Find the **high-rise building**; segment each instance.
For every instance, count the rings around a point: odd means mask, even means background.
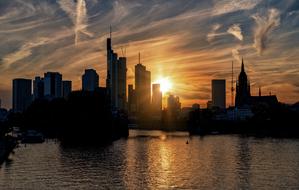
[[[44,74],[44,96],[50,98],[61,98],[62,96],[62,76],[60,73],[56,72],[48,72]]]
[[[153,112],[156,113],[161,113],[162,105],[162,93],[160,89],[160,84],[153,84],[152,87],[152,104]]]
[[[178,115],[181,110],[181,105],[180,100],[178,96],[170,95],[169,96],[167,100],[167,109],[170,114],[170,115],[174,116],[178,116]]]
[[[130,114],[132,114],[136,113],[136,92],[133,87],[133,85],[128,85],[128,110]]]
[[[22,112],[26,110],[28,108],[32,101],[32,80],[28,79],[14,79],[13,82],[13,111],[16,112]]]
[[[219,108],[224,109],[226,108],[226,83],[225,79],[216,79],[212,80],[212,105]]]
[[[44,79],[38,76],[36,77],[35,78],[33,82],[33,93],[34,99],[40,99],[44,97]]]
[[[136,100],[137,106],[137,112],[142,112],[148,110],[151,104],[151,73],[148,71],[147,71],[145,66],[140,63],[135,66],[135,84],[136,96],[137,102]]]
[[[242,60],[241,71],[239,75],[239,77],[236,84],[236,90],[235,105],[236,107],[240,107],[247,104],[248,106],[250,103],[251,94],[250,91],[250,83],[247,76],[245,71],[243,59]]]
[[[99,76],[95,70],[93,69],[86,69],[84,74],[82,76],[82,90],[85,91],[95,91],[99,86]]]
[[[126,65],[126,57],[118,57],[117,53],[114,53],[113,48],[112,50],[112,45],[111,30],[110,32],[110,36],[107,40],[107,74],[106,83],[107,93],[110,98],[111,105],[112,109],[117,110],[122,110],[126,109],[126,85],[127,87],[126,80],[126,74],[127,70]]]
[[[127,70],[126,63],[126,57],[121,57],[118,59],[117,66],[117,76],[116,83],[114,83],[112,84],[116,86],[116,93],[113,94],[116,94],[116,103],[115,107],[119,109],[125,110],[126,108],[126,85],[127,87],[126,78],[126,74]]]
[[[72,91],[72,81],[62,81],[63,91],[63,97],[66,98],[67,98]]]

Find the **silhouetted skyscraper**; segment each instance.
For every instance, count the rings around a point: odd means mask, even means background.
[[[226,108],[226,81],[224,79],[220,80],[219,79],[217,80],[212,80],[212,105],[219,108],[224,109]]]
[[[137,112],[144,112],[148,110],[149,107],[150,109],[151,97],[151,73],[145,69],[147,68],[140,63],[135,66],[135,85],[137,104]]]
[[[126,85],[127,87],[126,78],[126,74],[127,70],[126,65],[126,58],[124,57],[120,57],[117,62],[117,67],[116,65],[117,73],[117,77],[115,81],[115,83],[113,83],[113,86],[117,86],[115,87],[116,91],[113,93],[115,96],[115,102],[114,104],[117,109],[120,109],[125,110],[126,108]]]
[[[251,96],[250,91],[250,83],[248,79],[245,71],[243,59],[242,58],[241,73],[240,71],[239,77],[236,84],[236,92],[235,105],[236,107],[240,107],[247,104],[247,105],[250,104],[250,100]]]
[[[162,105],[162,92],[160,90],[160,84],[153,84],[152,87],[152,104],[153,112],[156,113],[161,113]]]
[[[66,98],[67,98],[72,91],[72,81],[62,81],[63,91],[63,97]]]
[[[32,80],[28,79],[14,79],[13,82],[13,111],[16,112],[22,112],[26,110],[28,108],[32,101]]]
[[[172,117],[177,117],[181,109],[181,105],[180,100],[178,96],[170,95],[169,96],[167,100],[167,109],[169,113]]]
[[[86,69],[84,74],[82,76],[82,90],[85,91],[95,91],[99,86],[99,76],[95,70],[93,69]]]
[[[107,93],[110,98],[111,105],[112,109],[118,110],[125,109],[126,109],[126,70],[127,72],[126,63],[126,57],[122,57],[118,58],[118,55],[113,51],[112,47],[111,30],[110,32],[110,36],[107,40],[107,74],[106,83]]]
[[[50,98],[61,98],[62,96],[62,76],[60,73],[56,72],[48,72],[44,74],[44,96]]]
[[[33,82],[33,93],[34,99],[40,99],[44,97],[44,79],[38,76],[36,77],[35,78]]]
[[[133,88],[133,85],[128,85],[128,109],[129,113],[134,114],[136,111],[136,92]]]

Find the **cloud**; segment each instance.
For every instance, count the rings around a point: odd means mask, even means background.
[[[59,31],[55,33],[50,36],[46,37],[38,37],[29,41],[23,43],[23,45],[17,50],[7,55],[3,58],[3,66],[6,68],[10,66],[12,64],[28,57],[32,55],[32,51],[35,47],[36,48],[56,42],[69,36],[70,35],[70,31],[66,30],[62,31]]]
[[[256,23],[256,26],[254,30],[254,43],[253,45],[261,56],[264,50],[266,50],[268,37],[270,33],[274,28],[279,26],[280,24],[280,14],[279,10],[273,8],[273,9],[268,10],[267,14],[266,16],[262,16],[258,14],[252,16]]]
[[[4,62],[4,65],[8,66],[13,63],[23,59],[31,55],[32,53],[32,49],[39,46],[46,44],[51,39],[47,38],[38,38],[38,39],[34,41],[28,42],[22,45],[20,49],[15,52],[9,54],[3,58]]]
[[[213,15],[220,15],[229,13],[234,12],[241,10],[248,10],[252,9],[262,1],[263,0],[224,0],[218,1],[220,0],[214,0],[215,4],[213,13],[215,14]]]
[[[223,26],[217,23],[213,25],[211,30],[207,35],[207,41],[210,42],[216,38],[214,37],[221,36],[227,36],[229,34],[233,35],[235,37],[239,40],[242,41],[243,39],[243,37],[241,29],[239,24],[235,24],[228,28],[229,29],[225,32],[216,32]]]
[[[232,57],[239,62],[241,62],[241,57],[238,49],[236,48],[234,49],[232,49]]]
[[[243,37],[241,29],[239,24],[235,24],[231,26],[227,31],[230,35],[231,34],[241,41],[243,40]]]
[[[61,8],[62,8],[72,21],[74,25],[75,40],[75,44],[77,45],[80,39],[80,33],[84,34],[90,37],[93,37],[93,34],[86,29],[88,25],[87,23],[88,21],[87,14],[86,1],[84,0],[77,0],[77,3],[73,2],[75,1],[65,0],[58,1],[58,2]]]
[[[207,35],[207,41],[210,42],[217,36],[219,36],[219,33],[216,33],[218,29],[219,30],[221,27],[221,25],[217,23],[218,24],[214,24],[212,27],[212,29]]]

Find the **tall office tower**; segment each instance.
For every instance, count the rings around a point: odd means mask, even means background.
[[[125,110],[126,108],[126,98],[127,100],[126,92],[126,88],[127,84],[126,79],[126,74],[127,70],[126,63],[126,57],[120,57],[118,61],[117,68],[117,78],[116,82],[117,90],[116,95],[117,93],[117,102],[116,106],[118,109]]]
[[[126,109],[126,70],[127,72],[126,63],[126,57],[119,57],[118,59],[118,54],[113,52],[112,45],[111,30],[110,32],[110,38],[107,39],[107,74],[106,83],[107,93],[110,98],[110,103],[113,110],[122,110]]]
[[[107,38],[107,67],[106,82],[106,86],[108,97],[109,95],[112,100],[111,96],[111,92],[112,88],[111,83],[112,67],[112,63],[114,54],[112,48],[112,43],[111,26],[110,28],[110,36],[111,37]]]
[[[133,85],[128,85],[128,110],[130,114],[132,114],[136,113],[136,92],[133,88]]]
[[[137,102],[136,100],[137,106],[137,112],[142,113],[140,112],[144,112],[150,108],[151,98],[151,74],[148,70],[147,72],[145,65],[144,67],[139,61],[139,64],[135,65],[135,84],[136,96]]]
[[[13,110],[15,113],[18,112],[22,112],[26,110],[28,108],[32,101],[32,80],[28,79],[14,79],[13,82]]]
[[[95,91],[99,86],[99,76],[96,71],[97,70],[91,69],[86,69],[84,74],[82,76],[82,90],[85,91]]]
[[[61,98],[62,96],[62,76],[60,73],[56,72],[48,72],[44,74],[44,96],[50,98]]]
[[[67,98],[72,91],[72,81],[62,81],[63,91],[63,97],[66,98]]]
[[[181,105],[180,100],[178,96],[170,95],[169,96],[167,100],[167,110],[168,110],[170,114],[174,115],[178,115],[181,109]]]
[[[224,109],[226,108],[226,81],[223,79],[217,79],[213,80],[212,81],[212,105],[219,108]]]
[[[153,84],[152,87],[152,104],[153,112],[156,113],[161,113],[162,105],[162,92],[160,90],[160,84]]]
[[[241,73],[240,71],[239,77],[236,84],[236,90],[235,105],[236,107],[240,107],[246,104],[250,104],[250,100],[251,96],[250,91],[250,83],[247,76],[245,71],[243,59],[242,58]]]
[[[36,77],[35,78],[33,82],[33,93],[34,99],[40,99],[44,97],[44,79],[38,76]]]

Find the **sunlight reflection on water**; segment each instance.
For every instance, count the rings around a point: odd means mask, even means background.
[[[262,189],[299,189],[299,139],[279,139],[244,137],[227,135],[221,136],[189,137],[187,133],[181,132],[169,133],[158,131],[137,131],[131,130],[129,138],[119,140],[106,147],[73,148],[61,146],[58,142],[52,141],[42,144],[28,145],[19,147],[11,157],[11,161],[3,165],[0,170],[0,189],[104,189],[111,188],[116,189]]]

